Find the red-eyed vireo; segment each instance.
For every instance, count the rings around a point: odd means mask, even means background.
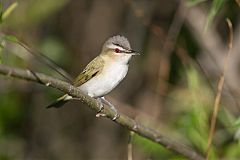
[[[127,74],[129,65],[128,63],[133,55],[139,55],[139,53],[131,49],[129,42],[124,36],[117,35],[110,38],[105,42],[102,48],[100,55],[93,59],[80,74],[74,81],[73,85],[78,88],[84,93],[91,97],[96,98],[101,104],[99,105],[103,106],[101,100],[105,102],[114,110],[116,114],[114,118],[115,120],[118,116],[117,111],[112,104],[105,100],[103,96],[107,94],[117,86]],[[74,98],[66,94],[58,99],[53,103],[48,106],[48,108],[53,107],[58,108],[70,100]]]

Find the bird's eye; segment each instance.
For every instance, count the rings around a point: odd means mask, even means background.
[[[120,53],[120,50],[117,48],[115,48],[115,52],[118,53]]]

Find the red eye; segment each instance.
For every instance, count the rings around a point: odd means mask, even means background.
[[[117,48],[115,48],[115,52],[118,53],[120,53],[120,50]]]

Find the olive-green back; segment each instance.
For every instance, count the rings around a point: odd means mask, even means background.
[[[92,78],[96,76],[101,73],[104,65],[104,60],[99,56],[96,57],[96,58],[92,60],[80,74],[75,80],[73,84],[75,87],[79,87],[80,86]]]

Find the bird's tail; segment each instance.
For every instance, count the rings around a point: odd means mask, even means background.
[[[64,95],[60,97],[55,101],[46,107],[46,108],[50,108],[55,107],[53,108],[58,108],[62,107],[65,103],[72,99],[72,97],[67,94]]]

